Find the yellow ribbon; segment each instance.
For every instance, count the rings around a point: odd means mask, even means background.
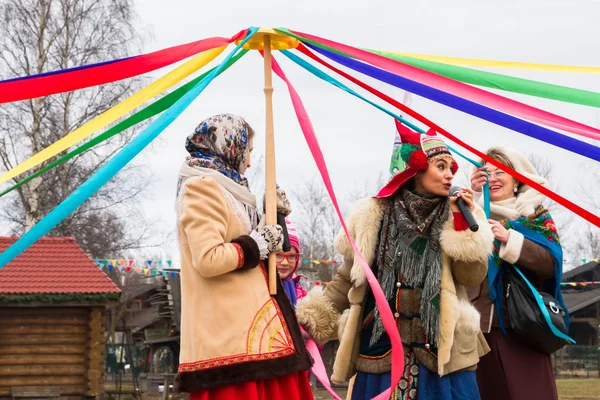
[[[572,66],[552,64],[529,63],[492,60],[486,60],[471,58],[428,55],[399,52],[391,52],[388,53],[446,64],[470,67],[493,68],[498,68],[522,70],[533,70],[551,72],[600,74],[600,67],[576,66]]]
[[[59,140],[0,176],[0,184],[5,182],[40,164],[84,139],[113,122],[150,99],[161,93],[204,66],[217,57],[228,46],[223,46],[200,53],[190,60],[116,105]]]

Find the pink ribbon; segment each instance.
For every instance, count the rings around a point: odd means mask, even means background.
[[[305,343],[306,348],[309,353],[313,359],[314,363],[311,371],[327,391],[331,394],[334,399],[338,400],[342,400],[335,392],[332,387],[328,378],[327,372],[319,350],[317,345],[313,338],[309,338]],[[301,326],[300,330],[304,333],[307,333]]]
[[[305,33],[289,30],[293,33],[302,37],[322,44],[344,53],[350,56],[396,74],[426,85],[487,106],[499,110],[518,116],[522,118],[593,139],[600,140],[600,130],[586,125],[522,103],[457,81],[375,54],[357,48]]]
[[[398,385],[404,369],[404,353],[398,329],[390,307],[376,278],[352,238],[342,215],[331,181],[326,164],[311,122],[309,117],[298,94],[274,58],[272,62],[272,70],[286,83],[297,118],[306,141],[311,152],[345,233],[357,259],[362,267],[375,298],[376,304],[379,309],[383,325],[387,332],[391,341],[392,351],[391,387],[372,399],[376,400],[386,400],[390,398],[392,392]],[[319,367],[318,372],[323,375]]]

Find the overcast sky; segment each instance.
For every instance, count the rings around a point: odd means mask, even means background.
[[[600,1],[513,0],[497,1],[466,0],[444,1],[313,1],[226,1],[205,2],[178,0],[139,0],[137,8],[140,26],[154,37],[143,50],[150,51],[213,36],[228,36],[248,26],[287,27],[357,46],[417,53],[527,62],[600,66],[600,25],[595,22],[600,12]],[[275,54],[302,98],[312,121],[325,155],[337,193],[341,198],[387,169],[394,133],[393,120],[383,113],[310,75],[280,55]],[[173,201],[178,168],[186,154],[183,147],[185,138],[201,120],[215,113],[229,112],[243,115],[257,131],[254,160],[259,160],[264,146],[264,108],[262,62],[260,55],[251,53],[211,84],[186,112],[161,135],[162,139],[143,155],[143,159],[151,159],[156,178],[154,196],[143,205],[149,214],[163,216],[166,228],[174,225]],[[467,142],[482,150],[493,145],[506,145],[550,158],[557,169],[552,185],[560,194],[579,203],[574,180],[590,184],[595,162],[413,95],[412,107]],[[296,120],[285,86],[274,76],[274,103],[278,183],[287,188],[297,187],[302,180],[317,176],[317,172]],[[600,113],[598,109],[501,92],[507,96],[592,126],[600,126]],[[546,73],[533,71],[489,70],[495,72],[600,92],[600,75]],[[366,80],[398,100],[405,94],[396,88]],[[174,245],[165,248],[166,254],[177,253]],[[151,76],[158,77],[167,71],[162,69]]]

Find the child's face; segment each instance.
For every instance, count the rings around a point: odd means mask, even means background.
[[[291,251],[285,252],[280,252],[276,253],[276,263],[278,272],[281,279],[285,279],[289,277],[292,273],[295,267],[298,258],[298,254],[295,248],[292,247]]]

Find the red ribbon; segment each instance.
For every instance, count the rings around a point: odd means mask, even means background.
[[[4,103],[45,96],[104,84],[132,77],[153,71],[177,62],[201,52],[226,45],[245,36],[247,30],[243,30],[230,38],[214,37],[164,49],[142,55],[107,63],[103,63],[93,66],[78,68],[56,73],[39,75],[0,82],[0,103]]]
[[[300,44],[297,49],[301,52],[322,65],[330,69],[356,84],[414,118],[448,138],[479,157],[483,160],[503,170],[521,182],[529,186],[565,207],[600,228],[600,217],[590,212],[543,186],[537,183],[505,165],[491,158],[482,152],[471,146],[420,114],[403,104],[395,100],[389,96],[366,84],[337,68],[329,64],[316,55],[303,45]]]
[[[324,45],[344,54],[398,75],[420,83],[492,108],[535,122],[594,139],[600,140],[600,130],[586,125],[516,101],[430,72],[419,68],[347,45],[301,32],[289,30],[294,34]]]

